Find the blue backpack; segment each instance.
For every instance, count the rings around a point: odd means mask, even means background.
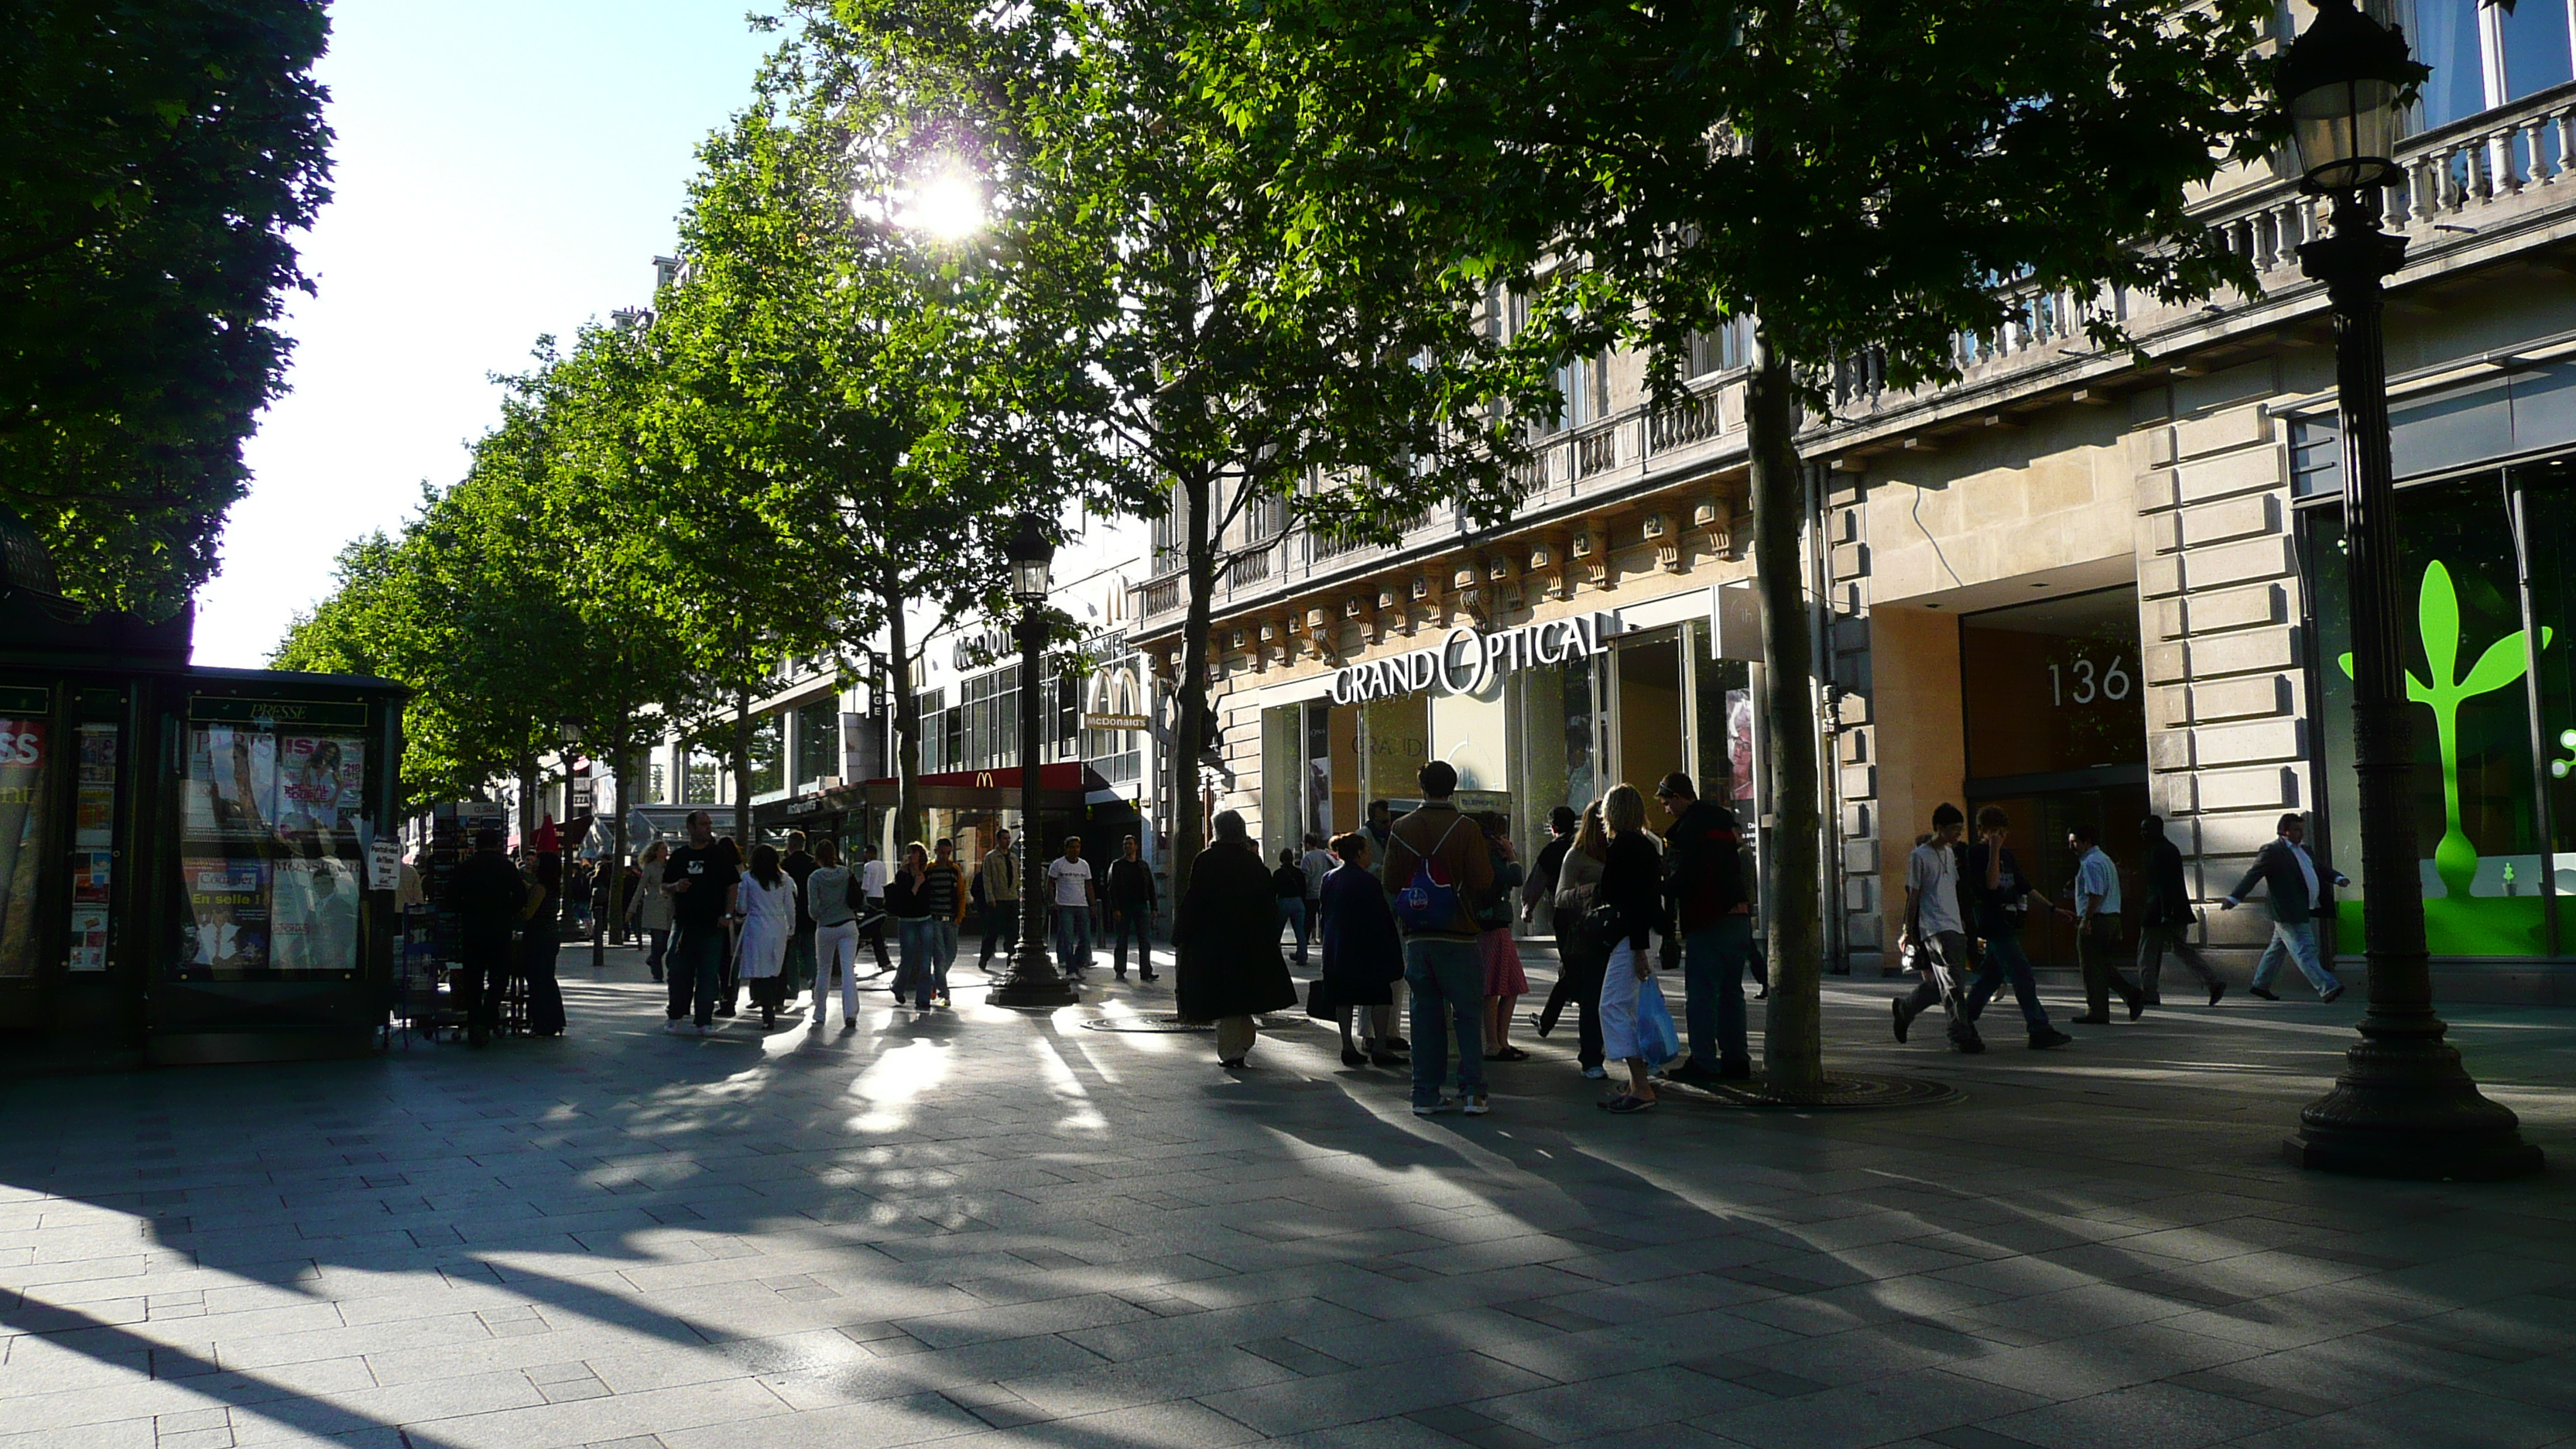
[[[1434,869],[1436,853],[1465,818],[1461,814],[1429,851],[1418,853],[1417,868],[1411,880],[1396,893],[1393,903],[1394,914],[1399,924],[1408,931],[1453,930],[1459,914],[1458,888],[1452,883],[1441,879]]]

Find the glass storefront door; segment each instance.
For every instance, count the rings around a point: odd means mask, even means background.
[[[1964,615],[1960,619],[1963,718],[1966,741],[1966,801],[1974,839],[1976,813],[1988,806],[2000,807],[2010,820],[2009,844],[2028,881],[2055,901],[2069,901],[2076,862],[2066,843],[2070,828],[2087,824],[2119,868],[2124,906],[2141,900],[2137,822],[2149,812],[2137,592],[2126,586]],[[2073,927],[2044,911],[2031,912],[2023,943],[2035,965],[2075,965]]]

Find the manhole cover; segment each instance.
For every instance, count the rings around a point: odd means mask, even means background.
[[[1171,1014],[1139,1014],[1088,1019],[1081,1024],[1085,1030],[1145,1033],[1181,1033],[1214,1031],[1212,1023],[1193,1023]],[[1275,1015],[1255,1018],[1260,1030],[1273,1033],[1314,1024],[1303,1016]]]
[[[1711,1088],[1656,1079],[1658,1093],[1672,1092],[1690,1100],[1743,1109],[1789,1111],[1869,1109],[1940,1104],[1958,1100],[1963,1096],[1953,1085],[1935,1080],[1876,1073],[1831,1072],[1816,1093],[1773,1094],[1759,1076],[1748,1082],[1727,1082]]]

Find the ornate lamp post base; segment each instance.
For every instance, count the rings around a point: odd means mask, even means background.
[[[1008,1008],[1038,1008],[1051,1009],[1078,1004],[1081,998],[1078,987],[1054,968],[1043,943],[1031,943],[1024,924],[1022,940],[1012,953],[1008,978],[988,992],[988,1003]]]
[[[2444,1028],[2436,1018],[2426,1030],[2393,1032],[2369,1019],[2360,1026],[2365,1038],[2348,1051],[2348,1066],[2332,1091],[2301,1111],[2300,1130],[2282,1143],[2287,1160],[2300,1167],[2378,1177],[2426,1180],[2495,1180],[2538,1172],[2544,1163],[2541,1148],[2520,1138],[2513,1111],[2483,1097],[2463,1067],[2458,1050],[2442,1039]]]

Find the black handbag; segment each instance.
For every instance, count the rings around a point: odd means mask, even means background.
[[[1582,917],[1582,927],[1587,937],[1597,946],[1603,949],[1615,949],[1616,943],[1629,934],[1623,913],[1616,904],[1601,904],[1593,907]]]
[[[1306,984],[1304,1011],[1308,1017],[1319,1020],[1339,1021],[1339,1011],[1330,1004],[1323,981],[1320,977]]]

